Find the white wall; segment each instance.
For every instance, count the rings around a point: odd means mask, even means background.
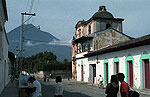
[[[10,79],[8,74],[9,72],[8,57],[8,43],[6,37],[8,37],[4,35],[6,35],[4,31],[5,20],[6,22],[4,15],[2,4],[2,0],[0,0],[0,94],[3,90],[5,85],[6,86],[7,85]]]
[[[82,59],[78,59],[77,62],[77,67],[76,65],[77,73],[77,81],[81,81],[82,77],[81,79],[81,61],[83,61],[83,71],[84,73],[83,74],[84,78],[83,76],[84,82],[88,82],[89,74],[89,69],[88,58],[84,58]]]
[[[133,66],[134,70],[134,83],[136,88],[140,88],[141,82],[141,78],[140,73],[141,75],[140,68],[140,60],[141,56],[144,52],[145,50],[150,56],[150,45],[144,45],[146,46],[142,46],[129,49],[113,52],[100,55],[98,55],[98,64],[97,61],[97,56],[95,56],[87,58],[77,59],[77,81],[81,81],[81,60],[83,60],[84,68],[84,73],[85,71],[84,77],[84,81],[87,82],[88,82],[89,74],[89,64],[96,64],[96,79],[98,79],[100,73],[103,77],[104,75],[104,62],[105,58],[107,58],[109,63],[109,79],[108,79],[110,83],[111,74],[112,75],[114,74],[113,63],[114,58],[117,56],[119,60],[119,72],[126,74],[124,75],[126,76],[127,72],[126,71],[126,62],[125,64],[126,59],[129,54],[133,57],[134,61],[134,68]],[[125,82],[127,79],[127,77],[126,77],[125,78]]]
[[[77,81],[81,81],[81,60],[77,60],[76,62],[77,62],[76,66],[77,76]]]
[[[5,80],[5,87],[8,83],[10,78],[9,74],[9,70],[8,57],[8,43],[6,39],[5,32],[4,32],[2,36],[2,43],[3,47],[2,45],[3,49],[3,61],[5,72],[5,78],[4,76]]]
[[[110,81],[111,75],[113,75],[113,59],[117,56],[119,60],[120,64],[119,66],[119,70],[120,72],[125,74],[126,76],[127,71],[126,73],[126,65],[125,63],[126,57],[129,55],[127,54],[131,54],[134,59],[134,83],[137,88],[139,88],[141,84],[140,81],[141,83],[140,70],[140,58],[144,51],[146,51],[149,55],[150,53],[150,45],[145,45],[147,46],[142,46],[130,49],[119,51],[110,53],[104,54],[98,56],[98,62],[101,62],[97,64],[96,78],[97,76],[97,79],[99,74],[100,74],[104,76],[104,59],[107,58],[109,62],[109,83]],[[94,57],[90,57],[89,60],[93,60]],[[125,81],[126,81],[127,76],[126,78],[125,76]]]
[[[0,50],[1,54],[0,67],[0,80],[1,78],[0,82],[1,86],[0,84],[0,94],[4,88],[4,85],[5,87],[8,83],[10,79],[9,72],[8,56],[8,44],[6,39],[5,32],[0,32],[1,38],[1,46],[0,44],[1,50],[0,48],[1,52]]]

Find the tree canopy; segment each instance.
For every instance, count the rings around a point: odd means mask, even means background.
[[[23,62],[24,66],[23,68],[27,70],[29,72],[35,72],[43,70],[43,71],[58,70],[64,70],[68,69],[68,70],[70,69],[71,71],[71,62],[68,62],[67,58],[66,60],[65,58],[63,62],[58,62],[57,60],[57,56],[55,55],[51,52],[45,51],[46,52],[41,52],[31,56],[23,59],[24,60]]]

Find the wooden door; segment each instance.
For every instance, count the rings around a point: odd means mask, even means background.
[[[115,62],[114,65],[115,63],[114,69],[115,67],[115,74],[118,74],[119,72],[119,62]]]
[[[105,84],[109,83],[108,82],[108,63],[105,63]]]
[[[149,60],[147,59],[144,60],[145,66],[145,88],[150,89],[150,71]]]
[[[129,69],[130,73],[129,71],[130,75],[129,73],[130,77],[130,86],[133,87],[133,64],[131,60],[129,63]]]
[[[96,71],[96,64],[93,64],[93,83],[95,83]]]
[[[93,67],[91,63],[89,66],[89,78],[88,81],[89,79],[89,83],[93,83]]]
[[[131,61],[127,61],[128,69],[128,73],[127,71],[128,74],[128,78],[129,84],[132,88],[133,86],[133,62]]]
[[[83,65],[81,65],[81,81],[85,80],[84,79],[83,72]]]

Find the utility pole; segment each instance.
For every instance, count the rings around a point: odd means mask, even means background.
[[[21,13],[22,17],[21,25],[20,34],[20,62],[19,60],[20,64],[20,70],[21,72],[23,68],[21,67],[23,67],[22,64],[22,59],[23,53],[23,49],[24,35],[24,23],[27,21],[33,16],[35,16],[35,12],[34,14],[28,13],[24,12],[26,13]],[[24,22],[24,16],[26,15],[31,16]]]

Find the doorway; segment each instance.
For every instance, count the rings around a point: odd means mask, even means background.
[[[89,67],[89,81],[90,83],[94,83],[95,82],[96,72],[96,64],[90,64]]]
[[[105,84],[108,84],[108,63],[105,63]]]
[[[150,89],[150,68],[149,59],[144,59],[142,60],[143,70],[144,68],[143,72],[143,76],[144,78],[142,79],[144,79],[143,83],[144,81],[144,86],[146,89]]]
[[[81,81],[84,81],[84,77],[83,70],[83,65],[81,65]]]
[[[114,62],[114,74],[118,74],[119,72],[119,62]]]
[[[127,75],[127,80],[130,86],[133,87],[133,64],[132,60],[128,61],[127,62],[127,69],[128,67],[127,72],[128,70]]]

